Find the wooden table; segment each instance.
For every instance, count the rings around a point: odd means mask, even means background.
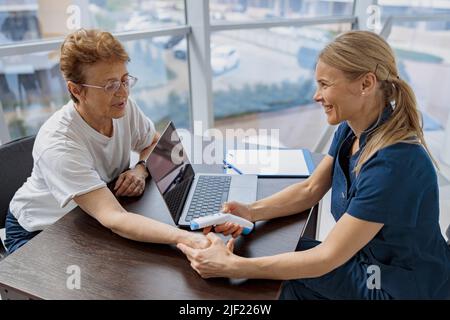
[[[203,279],[191,268],[187,259],[175,246],[141,243],[125,239],[111,232],[81,210],[76,208],[37,236],[26,245],[0,262],[0,293],[4,299],[144,299],[274,299],[278,298],[281,281],[266,280],[224,279]],[[255,229],[250,235],[238,238],[234,249],[237,254],[247,257],[256,257],[294,251],[301,235],[314,237],[317,212],[317,207],[297,215],[257,223]],[[170,224],[173,222],[153,181],[149,181],[143,196],[137,199],[130,199],[122,202],[126,209]],[[258,179],[258,198],[266,197],[301,179]],[[74,270],[80,270],[80,289],[69,289],[70,285]],[[221,171],[220,166],[195,166],[196,171],[209,172]],[[313,155],[316,163],[320,160],[321,155]]]

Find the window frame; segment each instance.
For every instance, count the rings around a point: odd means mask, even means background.
[[[210,46],[211,38],[211,33],[221,31],[252,29],[265,29],[277,27],[297,27],[344,23],[352,24],[352,29],[364,29],[365,25],[361,22],[368,18],[366,10],[368,5],[377,3],[377,1],[369,0],[353,1],[353,15],[334,17],[325,16],[290,19],[272,19],[265,21],[248,21],[238,22],[216,21],[211,22],[209,4],[209,0],[185,0],[184,4],[186,19],[186,25],[154,29],[126,32],[112,33],[122,42],[137,40],[147,40],[161,36],[171,36],[182,35],[186,37],[187,43],[187,59],[189,76],[190,120],[192,129],[197,121],[201,121],[203,130],[214,127],[212,80],[210,63],[205,65],[205,61],[210,62],[211,58]],[[0,45],[0,58],[5,56],[29,54],[58,49],[62,43],[63,38],[43,40]],[[384,17],[384,24],[380,33],[385,39],[389,36],[393,21],[450,21],[450,15],[441,14],[437,15],[395,16]],[[0,100],[0,144],[10,141],[9,131],[3,113],[2,105]],[[322,140],[326,140],[326,135],[320,138],[316,150],[323,144]]]

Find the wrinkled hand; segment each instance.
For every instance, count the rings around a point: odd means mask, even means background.
[[[114,188],[114,192],[116,196],[140,196],[145,189],[145,182],[147,175],[143,170],[139,168],[140,166],[129,170],[122,173],[119,177],[116,183]]]
[[[177,243],[177,247],[184,253],[191,263],[191,267],[203,278],[218,277],[228,277],[230,278],[237,277],[233,270],[233,265],[238,257],[233,254],[234,244],[234,239],[230,239],[226,246],[224,243],[218,236],[212,233],[210,233],[206,236],[211,243],[210,246],[205,249],[194,249],[181,243]]]
[[[232,201],[231,202],[227,202],[223,204],[222,211],[225,213],[230,213],[234,215],[239,216],[252,222],[252,217],[250,209],[247,205],[238,202]],[[219,225],[214,228],[214,232],[221,233],[226,236],[231,234],[233,238],[237,238],[243,231],[243,227],[237,224],[229,222]],[[204,234],[207,234],[212,231],[212,227],[207,227],[203,229]]]
[[[208,238],[204,235],[198,232],[190,232],[186,231],[184,236],[180,239],[179,238],[179,243],[194,249],[203,249],[209,247],[211,243],[210,242]]]

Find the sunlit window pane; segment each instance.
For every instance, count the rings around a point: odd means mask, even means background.
[[[0,59],[0,96],[6,122],[9,128],[12,139],[34,134],[38,131],[40,127],[52,113],[62,106],[68,99],[68,94],[66,93],[65,84],[59,70],[59,58],[55,52],[47,52],[27,55],[12,56],[6,57]]]
[[[185,37],[172,36],[170,37],[158,37],[151,40],[140,40],[127,42],[125,45],[127,50],[130,54],[132,60],[129,66],[129,72],[137,77],[139,81],[133,89],[132,95],[146,115],[152,119],[159,130],[163,129],[170,120],[174,121],[177,128],[191,128],[190,119],[189,94],[189,82],[187,60],[176,58],[176,51],[182,51],[186,52],[187,46]]]
[[[317,55],[327,42],[337,34],[350,29],[349,23],[305,28],[281,28],[231,31],[214,33],[212,37],[211,62],[213,73],[214,104],[215,126],[223,130],[230,128],[253,128],[280,129],[279,142],[281,146],[292,147],[313,147],[325,127],[326,120],[322,110],[313,100],[315,88],[314,71]]]
[[[0,59],[0,96],[5,118],[12,139],[37,133],[41,125],[57,110],[69,100],[65,84],[59,69],[59,57],[56,51],[51,52],[5,57]],[[152,119],[160,130],[170,120],[174,121],[178,128],[190,128],[189,115],[189,92],[187,64],[185,60],[176,59],[172,48],[166,48],[160,45],[165,41],[156,38],[152,40],[145,40],[131,41],[124,44],[131,58],[131,62],[128,67],[130,74],[135,76],[139,79],[131,94],[146,115]]]
[[[80,1],[70,0],[31,0],[27,1],[7,0],[0,0],[0,44],[51,38],[62,37],[79,28],[98,28],[112,32],[137,31],[185,24],[184,0],[131,0],[127,1],[117,0],[84,0]]]
[[[388,0],[378,0],[378,5],[381,7],[383,16],[396,15],[409,15],[413,16],[419,14],[430,14],[449,13],[450,9],[450,1],[446,0],[425,0],[427,1],[407,0],[396,1]]]
[[[450,27],[437,29],[436,26],[428,22],[417,22],[415,26],[406,26],[403,24],[394,24],[393,28],[388,40],[395,50],[398,61],[398,65],[401,77],[407,81],[413,88],[420,108],[423,113],[425,130],[434,130],[443,129],[447,119],[450,114],[450,105],[446,102],[450,100],[450,92],[447,85],[450,81]]]
[[[210,17],[212,21],[232,21],[255,20],[265,20],[285,18],[288,19],[303,17],[332,16],[352,15],[353,0],[330,1],[326,0],[210,0]]]

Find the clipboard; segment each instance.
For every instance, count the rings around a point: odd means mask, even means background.
[[[225,173],[230,174],[255,174],[259,177],[282,178],[306,178],[310,176],[315,168],[312,158],[311,152],[307,149],[233,149],[227,151],[224,161]]]

